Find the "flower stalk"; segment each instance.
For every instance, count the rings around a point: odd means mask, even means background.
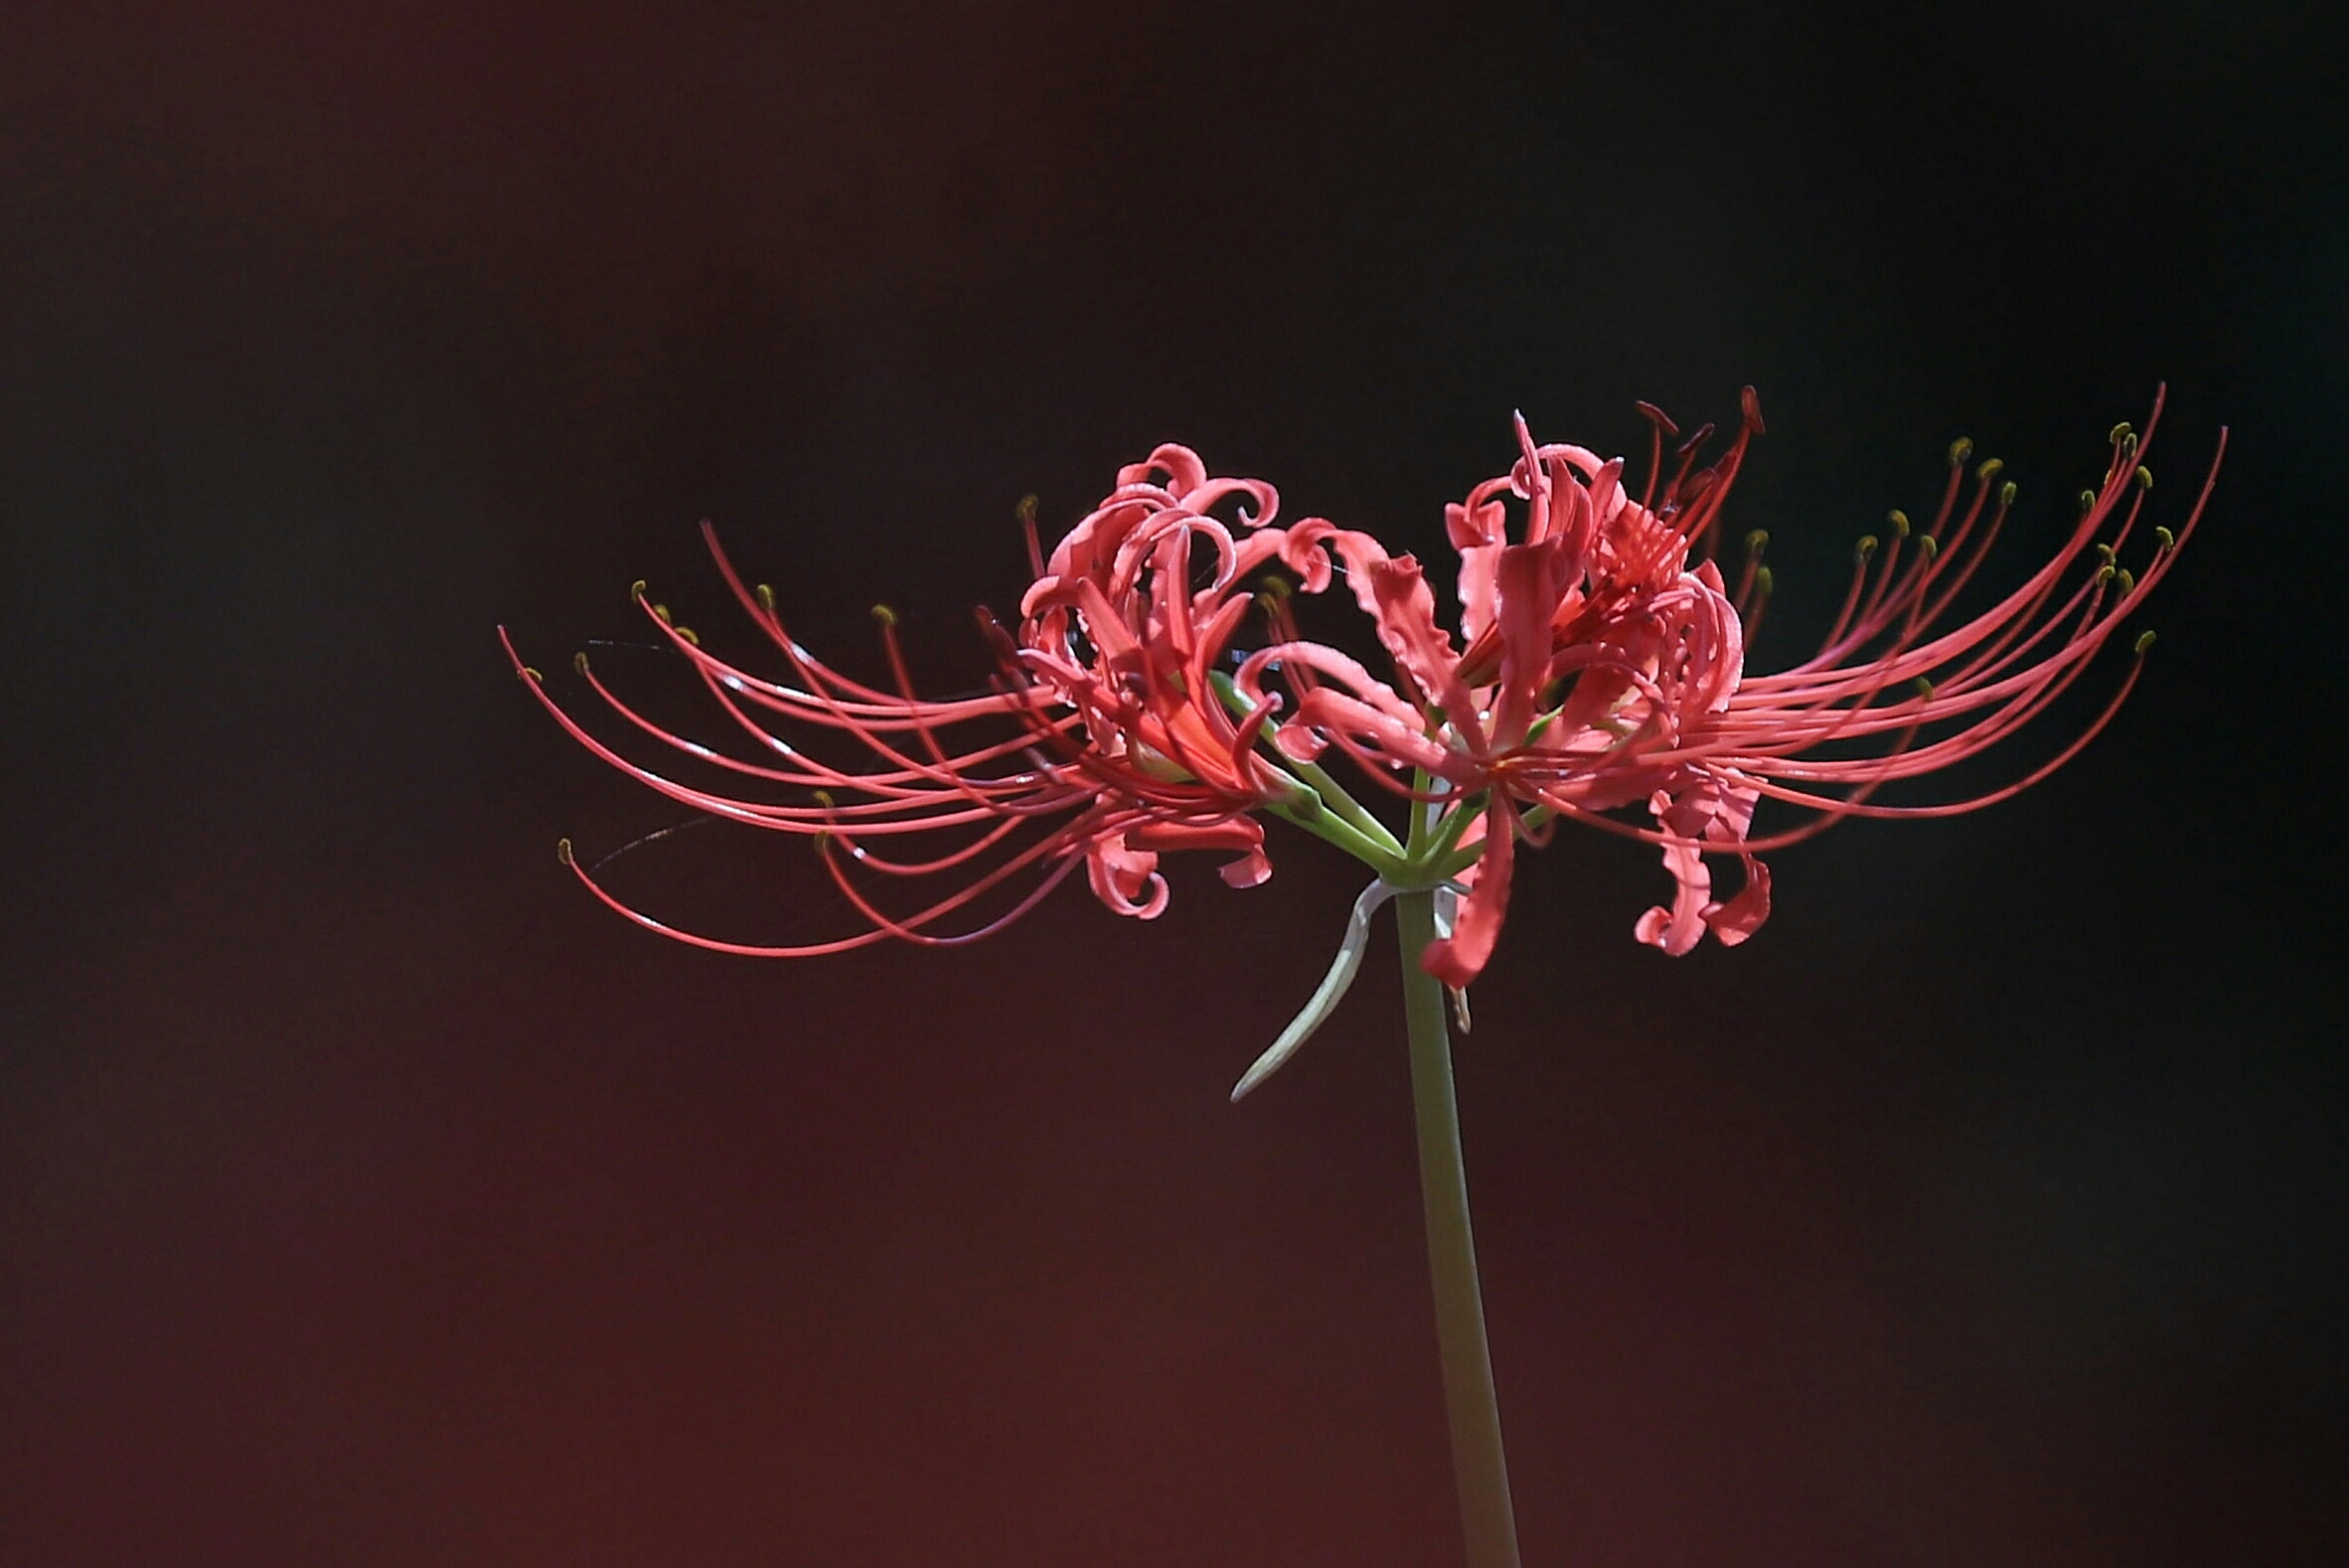
[[[1437,936],[1434,888],[1397,894],[1396,901],[1424,1215],[1442,1374],[1468,1568],[1518,1568],[1519,1554],[1476,1258],[1450,1054],[1443,984],[1422,965],[1421,956]]]

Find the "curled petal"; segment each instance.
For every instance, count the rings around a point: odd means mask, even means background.
[[[1565,555],[1556,539],[1538,544],[1502,548],[1496,571],[1497,609],[1495,624],[1500,643],[1499,696],[1491,723],[1494,744],[1509,747],[1523,742],[1554,652],[1549,626],[1568,584],[1564,575]]]
[[[1671,908],[1652,907],[1635,923],[1637,939],[1676,957],[1691,951],[1708,929],[1725,947],[1741,944],[1767,920],[1771,908],[1769,868],[1744,848],[1760,791],[1743,781],[1708,777],[1674,797],[1659,789],[1648,802],[1660,830],[1670,836],[1662,846],[1662,858],[1677,886]],[[1726,901],[1713,900],[1710,868],[1703,858],[1706,843],[1740,854],[1746,881],[1739,894]]]
[[[1157,869],[1158,855],[1150,850],[1129,848],[1119,836],[1101,836],[1088,843],[1085,850],[1089,883],[1098,899],[1115,913],[1140,919],[1154,919],[1164,912],[1170,897],[1168,885]]]
[[[1326,547],[1327,542],[1337,531],[1328,520],[1316,517],[1305,519],[1280,532],[1280,556],[1286,566],[1299,573],[1305,591],[1317,593],[1327,590],[1332,575],[1331,559]]]
[[[1709,910],[1705,917],[1708,928],[1723,946],[1735,946],[1744,942],[1768,919],[1771,908],[1771,882],[1768,864],[1749,855],[1741,857],[1746,883],[1737,895]]]
[[[1163,473],[1168,476],[1163,487],[1171,496],[1179,499],[1205,482],[1205,465],[1194,450],[1178,443],[1164,443],[1155,449],[1146,461],[1121,467],[1118,476],[1119,486],[1157,484],[1156,475]]]
[[[1315,762],[1327,748],[1329,741],[1310,724],[1293,719],[1277,726],[1274,732],[1276,746],[1288,757],[1297,762]]]
[[[1505,915],[1512,877],[1515,821],[1506,797],[1496,794],[1487,814],[1488,843],[1479,862],[1480,869],[1466,897],[1459,904],[1452,934],[1430,943],[1421,956],[1422,967],[1456,991],[1470,987],[1489,958]]]
[[[1472,545],[1462,549],[1457,581],[1457,592],[1462,608],[1462,635],[1467,644],[1476,645],[1490,634],[1494,625],[1498,605],[1497,566],[1505,545]]]
[[[1260,885],[1269,879],[1273,873],[1271,862],[1261,845],[1251,849],[1239,860],[1227,862],[1217,872],[1227,885],[1236,889]]]
[[[1675,878],[1675,893],[1669,910],[1661,906],[1650,907],[1634,925],[1636,939],[1677,958],[1693,950],[1705,930],[1703,914],[1710,888],[1710,871],[1694,844],[1676,841],[1664,845],[1662,854],[1666,871]]]
[[[1447,535],[1454,548],[1464,552],[1472,549],[1498,545],[1504,541],[1505,511],[1500,502],[1484,499],[1474,495],[1468,504],[1451,503],[1446,506]]]
[[[1149,823],[1127,830],[1123,841],[1130,850],[1149,852],[1221,849],[1236,849],[1244,852],[1240,860],[1226,863],[1219,871],[1226,883],[1236,888],[1258,885],[1271,877],[1272,865],[1264,851],[1262,827],[1253,819],[1242,817],[1215,824]]]

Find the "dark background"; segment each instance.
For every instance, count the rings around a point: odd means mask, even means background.
[[[2104,431],[2172,385],[2154,497],[2173,524],[2222,421],[2236,436],[2207,530],[2147,612],[2163,641],[2114,729],[2055,781],[1997,812],[1922,826],[1857,823],[1777,858],[1779,913],[1751,946],[1668,961],[1629,935],[1667,884],[1648,850],[1571,833],[1528,863],[1461,1064],[1464,1115],[1528,1564],[2311,1564],[2340,1560],[2349,1306],[2337,899],[2344,522],[2335,502],[2349,384],[2349,206],[2337,51],[2300,6],[1426,9],[968,4],[723,7],[17,3],[0,10],[0,470],[9,811],[0,1078],[0,1560],[30,1564],[1446,1564],[1458,1553],[1423,1274],[1393,961],[1384,944],[1330,1034],[1242,1109],[1224,1092],[1316,981],[1361,872],[1277,827],[1275,881],[1243,894],[1186,864],[1162,922],[1119,922],[1075,888],[986,946],[760,965],[666,945],[595,908],[554,864],[558,833],[596,854],[679,818],[554,732],[500,663],[499,621],[550,672],[587,639],[636,636],[625,584],[644,575],[715,640],[747,652],[692,527],[710,515],[815,645],[877,675],[867,604],[886,596],[941,690],[985,672],[966,606],[1014,601],[1025,574],[1010,508],[1031,489],[1063,528],[1125,462],[1174,437],[1319,511],[1434,550],[1444,502],[1509,461],[1512,406],[1546,435],[1636,451],[1635,397],[1723,420],[1750,380],[1771,416],[1731,521],[1771,529],[1783,590],[1756,662],[1804,653],[1885,506],[1929,506],[1952,435],[2006,459],[2025,499],[1995,569],[2019,578],[2102,469]],[[806,859],[730,866],[687,837],[623,862],[630,889],[703,926],[763,938],[849,930]],[[2094,694],[2000,767],[2045,756]],[[683,673],[614,649],[647,688]]]

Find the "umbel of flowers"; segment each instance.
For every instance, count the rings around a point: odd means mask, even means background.
[[[1771,589],[1761,533],[1747,535],[1734,586],[1712,553],[1725,506],[1762,415],[1751,388],[1726,450],[1700,463],[1710,426],[1665,451],[1678,430],[1651,406],[1647,471],[1635,496],[1622,462],[1567,443],[1536,444],[1519,418],[1516,461],[1445,511],[1457,564],[1458,623],[1447,628],[1420,561],[1319,516],[1284,524],[1271,484],[1210,476],[1194,451],[1168,443],[1137,465],[1044,557],[1024,506],[1033,576],[1013,626],[978,612],[997,667],[988,694],[928,701],[908,681],[891,612],[874,610],[895,684],[880,689],[850,679],[792,638],[771,587],[747,585],[709,534],[719,572],[772,649],[764,673],[716,656],[637,585],[643,613],[705,686],[729,747],[678,733],[642,715],[579,656],[576,670],[619,725],[593,729],[515,658],[553,718],[598,756],[680,803],[745,826],[811,837],[861,928],[833,940],[779,947],[681,931],[617,899],[563,849],[587,888],[641,925],[718,951],[777,957],[833,953],[889,937],[930,944],[969,942],[1013,921],[1078,868],[1112,911],[1149,919],[1168,905],[1161,856],[1185,849],[1222,854],[1225,881],[1251,887],[1272,874],[1262,819],[1275,816],[1342,847],[1372,866],[1385,889],[1446,888],[1450,928],[1422,953],[1427,971],[1464,989],[1486,965],[1506,912],[1517,854],[1569,820],[1657,847],[1674,892],[1635,921],[1637,938],[1672,954],[1748,938],[1770,913],[1770,870],[1758,857],[1850,816],[1930,816],[1968,811],[2014,794],[2058,768],[2102,728],[2136,679],[2147,633],[2102,710],[2044,762],[1990,792],[1933,804],[1881,804],[1880,786],[1941,769],[2009,737],[2063,695],[2165,574],[2202,515],[2217,461],[2178,530],[2140,527],[2159,395],[2142,435],[2116,425],[2104,471],[2063,545],[1987,608],[1954,624],[1946,613],[1983,566],[2016,495],[1994,458],[1969,467],[1970,443],[1954,443],[1939,505],[1923,528],[1894,511],[1885,537],[1862,539],[1842,606],[1815,653],[1779,672],[1751,673],[1744,652]],[[1298,633],[1289,593],[1325,594],[1342,579],[1390,661],[1383,672]],[[1336,754],[1411,821],[1401,837],[1324,767]],[[952,880],[911,913],[889,914],[869,885],[881,878]],[[855,766],[817,759],[808,731],[851,736],[866,755]],[[1007,913],[957,929],[951,919],[1007,883],[1019,891]],[[659,757],[689,758],[738,782],[723,791],[686,780]],[[1708,858],[1736,861],[1741,884],[1720,897]],[[1793,822],[1757,833],[1761,801],[1793,807]]]

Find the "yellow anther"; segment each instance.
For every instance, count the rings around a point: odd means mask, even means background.
[[[1925,559],[1930,560],[1938,554],[1939,541],[1937,537],[1929,534],[1919,538],[1917,547]]]
[[[2155,640],[2155,633],[2149,629],[2139,634],[2133,645],[2133,652],[2139,656],[2143,655]]]
[[[776,609],[776,596],[770,584],[762,582],[754,586],[754,596],[761,609],[770,615],[774,614]]]
[[[672,619],[670,609],[664,604],[656,602],[650,606],[654,616],[666,626],[670,624]]]
[[[2174,535],[2166,527],[2156,526],[2153,531],[2158,549],[2162,551],[2166,551],[2174,548],[2175,542]]]
[[[2093,490],[2085,489],[2080,492],[2079,499],[2080,511],[2085,514],[2094,509],[2098,499],[2097,492]]]
[[[870,610],[871,617],[884,628],[894,628],[898,623],[898,617],[892,609],[885,604],[874,604]]]
[[[2138,437],[2132,432],[2123,436],[2119,444],[2119,449],[2123,461],[2132,460],[2138,446]]]
[[[681,625],[675,628],[677,636],[688,644],[697,648],[700,646],[697,634],[689,627]]]
[[[1294,585],[1284,576],[1278,573],[1269,573],[1263,580],[1263,592],[1277,601],[1289,598],[1294,593]]]
[[[2126,420],[2117,423],[2113,427],[2109,435],[2109,442],[2116,445],[2131,436],[2131,426]]]
[[[1969,438],[1961,437],[1954,441],[1949,448],[1949,462],[1954,467],[1961,466],[1969,457],[1974,445]]]
[[[522,677],[531,681],[543,684],[544,680],[543,674],[534,667],[524,665],[519,672]]]
[[[2113,564],[2108,563],[2101,566],[2095,576],[2094,581],[2096,586],[2101,587],[2109,582],[2114,577],[2116,569]]]
[[[1855,559],[1864,562],[1871,558],[1878,547],[1879,542],[1875,535],[1865,535],[1860,537],[1855,546]]]
[[[2018,494],[2017,485],[2012,481],[2008,481],[2001,486],[1999,494],[1999,504],[2001,508],[2011,508]]]
[[[1924,677],[1917,677],[1913,684],[1913,689],[1918,700],[1923,701],[1930,701],[1935,695],[1935,687],[1932,681]]]
[[[2103,542],[2097,542],[2094,547],[2106,566],[2113,566],[2115,562],[2116,558],[2114,549],[2110,544]]]
[[[1036,518],[1039,505],[1039,497],[1033,493],[1022,496],[1016,506],[1016,517],[1024,524],[1032,525]]]
[[[835,808],[837,804],[836,799],[830,791],[825,789],[818,789],[813,792],[813,797],[817,803],[829,810]]]
[[[1749,556],[1759,555],[1766,548],[1770,537],[1767,530],[1755,529],[1744,538],[1744,549]]]
[[[647,589],[647,583],[645,579],[638,579],[633,582],[629,591],[632,601],[644,599]]]
[[[1888,521],[1892,528],[1896,537],[1905,540],[1911,532],[1911,523],[1904,511],[1894,508],[1888,514]]]
[[[2116,573],[2116,583],[2119,592],[2124,595],[2132,590],[2135,580],[2132,573],[2126,568],[2119,568]]]
[[[571,841],[567,837],[558,839],[557,850],[558,862],[567,866],[574,864],[574,859]]]
[[[1992,457],[1983,461],[1976,469],[1976,477],[1978,481],[1985,483],[1996,476],[2003,469],[2003,460]]]
[[[1771,593],[1774,583],[1774,575],[1771,567],[1764,565],[1757,570],[1754,581],[1754,590],[1757,598],[1765,598]]]
[[[583,650],[574,654],[573,667],[576,674],[583,677],[587,676],[589,672],[589,657]]]
[[[2141,489],[2149,491],[2152,483],[2152,477],[2148,467],[2140,464],[2135,471],[2135,480]]]

